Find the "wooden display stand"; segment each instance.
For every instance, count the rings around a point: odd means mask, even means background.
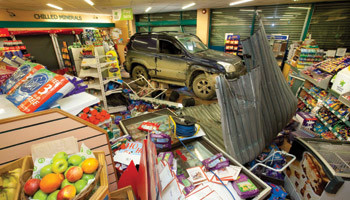
[[[0,159],[0,167],[18,159],[31,154],[31,145],[72,136],[78,139],[79,146],[83,143],[93,151],[103,151],[106,158],[107,174],[108,178],[109,190],[113,191],[117,189],[117,182],[116,173],[112,156],[111,149],[107,133],[105,130],[77,117],[58,109],[52,109],[43,111],[6,119],[0,121]]]

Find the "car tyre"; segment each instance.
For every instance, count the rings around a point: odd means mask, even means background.
[[[141,75],[145,77],[145,79],[149,80],[149,76],[145,67],[138,65],[134,67],[131,74],[132,78],[133,79],[135,80],[141,77]],[[142,86],[143,86],[147,84],[146,81],[142,80],[143,81],[138,81],[135,83],[139,85]]]
[[[193,82],[192,86],[194,94],[201,99],[206,100],[211,100],[216,94],[215,89],[215,85],[209,80],[208,79],[205,74],[201,74],[197,76],[196,76]]]

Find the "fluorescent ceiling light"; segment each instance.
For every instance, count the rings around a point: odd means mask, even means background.
[[[254,12],[255,10],[253,9],[241,9],[238,11],[247,12]],[[257,12],[262,12],[262,10],[256,10]]]
[[[182,7],[182,9],[186,9],[195,5],[196,5],[196,3],[192,3],[190,4],[189,4],[185,6]]]
[[[146,13],[150,11],[152,8],[153,7],[148,7],[145,11]]]
[[[241,1],[232,2],[228,5],[232,6],[244,3],[249,2],[254,0],[239,0]]]
[[[293,17],[295,15],[281,15],[284,17]]]
[[[290,9],[304,9],[309,10],[311,8],[307,7],[287,7]]]
[[[59,10],[63,10],[64,9],[60,7],[49,3],[45,5],[47,5],[48,6]]]
[[[288,21],[292,19],[289,18],[283,18],[279,20],[285,21],[283,20]]]
[[[85,2],[92,6],[95,4],[90,0],[85,0]]]
[[[222,14],[224,12],[216,11],[211,12],[214,14]]]

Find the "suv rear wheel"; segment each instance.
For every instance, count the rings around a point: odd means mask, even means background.
[[[146,68],[140,65],[138,65],[134,67],[131,74],[132,78],[135,80],[142,77],[141,76],[141,75],[145,77],[146,80],[150,79],[149,78],[147,71],[148,70],[144,69]],[[146,85],[146,81],[142,80],[140,81],[138,81],[135,83],[139,85],[142,86]]]
[[[211,81],[209,81],[205,74],[201,74],[197,76],[196,76],[194,80],[192,85],[193,91],[197,97],[202,98],[200,99],[208,100],[212,99],[215,95],[216,94],[215,89],[215,85],[212,84]]]

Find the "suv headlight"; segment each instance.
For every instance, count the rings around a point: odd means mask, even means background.
[[[226,62],[224,62],[218,61],[220,62],[216,62],[221,65],[225,68],[226,72],[231,73],[229,72],[234,72],[235,71],[235,67],[231,64]]]

